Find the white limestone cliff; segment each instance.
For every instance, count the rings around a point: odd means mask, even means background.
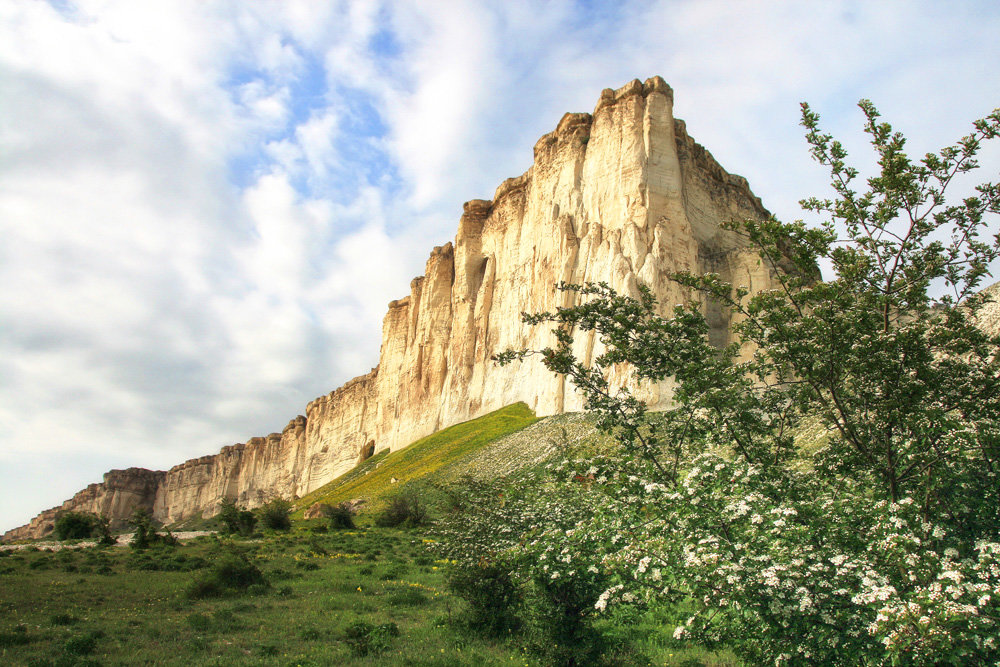
[[[556,292],[557,282],[605,281],[620,292],[636,295],[639,283],[649,286],[665,309],[694,297],[669,280],[669,273],[680,270],[720,273],[722,278],[755,291],[772,287],[772,273],[732,233],[719,229],[722,222],[768,215],[743,178],[729,174],[686,133],[684,123],[673,117],[673,92],[659,76],[602,93],[593,114],[566,114],[555,129],[535,143],[533,164],[525,173],[502,183],[492,199],[466,202],[454,241],[432,250],[424,275],[411,281],[410,294],[390,303],[385,317],[378,366],[328,395],[315,399],[283,432],[222,449],[221,453],[192,460],[161,474],[152,505],[155,518],[170,523],[198,514],[214,514],[223,496],[253,507],[273,496],[299,497],[335,478],[375,451],[401,448],[432,432],[522,400],[541,415],[580,410],[583,402],[570,385],[535,362],[497,368],[490,357],[508,348],[539,347],[550,343],[548,330],[522,326],[520,314],[569,305],[570,294]],[[727,344],[731,324],[722,310],[706,305],[714,343]],[[576,339],[577,353],[586,360],[601,352],[592,335]],[[662,407],[669,398],[669,386],[649,388],[643,398]],[[38,536],[38,530],[25,525],[4,538]]]

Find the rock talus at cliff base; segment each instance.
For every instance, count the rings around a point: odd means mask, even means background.
[[[621,293],[637,295],[639,283],[649,286],[664,309],[696,297],[668,279],[673,271],[716,272],[725,280],[756,291],[776,286],[771,272],[733,233],[720,229],[720,223],[769,215],[743,178],[727,173],[707,151],[688,137],[683,121],[673,118],[673,91],[660,77],[603,91],[593,113],[570,113],[535,144],[533,165],[522,175],[502,182],[492,199],[466,202],[454,241],[432,250],[423,276],[413,279],[407,296],[390,303],[384,319],[378,367],[311,403],[280,432],[224,448],[217,454],[190,460],[165,472],[136,469],[113,471],[60,506],[5,534],[4,540],[40,537],[50,533],[57,513],[69,510],[104,513],[120,527],[135,507],[146,507],[156,519],[168,524],[197,515],[213,515],[224,496],[252,508],[275,496],[302,496],[343,474],[363,457],[390,448],[396,450],[442,428],[523,400],[541,416],[582,409],[582,400],[570,384],[534,362],[497,367],[490,357],[508,348],[539,348],[552,343],[546,328],[523,326],[520,314],[571,305],[574,296],[554,289],[559,280],[574,283],[605,281]],[[728,344],[731,323],[723,310],[705,303],[714,343]],[[601,353],[600,343],[591,335],[576,336],[576,353],[586,361]],[[669,383],[645,389],[642,397],[654,406],[664,407],[670,396]],[[613,383],[628,382],[628,377],[614,375]]]

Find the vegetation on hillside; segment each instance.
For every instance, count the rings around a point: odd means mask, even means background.
[[[100,542],[105,545],[113,543],[110,528],[110,521],[106,516],[85,512],[63,512],[55,519],[54,534],[59,540],[82,539],[93,537],[99,538]]]
[[[446,517],[460,515],[472,489],[501,488],[514,470],[524,483],[523,501],[490,499],[514,507],[532,497],[542,499],[552,488],[541,471],[554,450],[588,453],[605,450],[604,440],[594,438],[593,422],[582,415],[559,415],[493,440],[485,440],[449,465],[432,469],[433,484],[421,479],[390,485],[383,509],[391,507],[390,499],[404,496],[419,503],[432,523],[404,529],[345,526],[354,518],[351,506],[332,506],[329,515],[309,521],[295,520],[291,530],[241,534],[239,516],[247,511],[231,506],[234,531],[180,545],[153,544],[142,550],[112,548],[0,551],[1,604],[0,657],[13,664],[114,664],[119,663],[305,665],[349,664],[422,665],[546,665],[549,655],[537,649],[543,634],[527,628],[556,628],[544,605],[530,627],[515,622],[492,634],[483,632],[479,620],[497,604],[487,599],[485,612],[459,593],[481,582],[459,582],[439,549]],[[734,657],[670,639],[661,615],[646,614],[620,621],[596,619],[601,645],[622,664],[666,664],[736,665]],[[362,506],[363,523],[372,525],[383,510]],[[400,514],[406,519],[412,514],[408,500]]]
[[[617,295],[606,284],[560,286],[585,297],[581,305],[524,317],[528,324],[554,323],[555,347],[537,352],[551,371],[569,376],[584,395],[600,426],[621,444],[619,454],[569,462],[552,470],[564,489],[522,503],[490,503],[487,495],[469,504],[475,510],[458,520],[447,549],[455,561],[455,581],[497,582],[520,591],[505,608],[540,637],[537,644],[553,664],[590,664],[602,652],[597,615],[658,608],[689,611],[673,630],[675,639],[733,646],[750,664],[976,664],[1000,661],[1000,338],[977,329],[973,319],[984,299],[975,293],[1000,251],[1000,235],[990,236],[987,222],[1000,211],[1000,185],[987,183],[956,203],[945,199],[954,178],[973,169],[981,143],[1000,136],[1000,110],[975,124],[973,134],[916,162],[904,153],[905,140],[865,101],[860,104],[878,161],[876,172],[861,190],[841,144],[819,130],[819,118],[804,104],[803,121],[814,157],[831,171],[834,198],[804,200],[804,208],[829,216],[818,229],[771,220],[733,223],[730,227],[753,243],[781,286],[754,294],[715,275],[675,274],[673,280],[733,311],[738,343],[720,351],[712,346],[697,299],[661,317],[650,291],[641,288],[637,298]],[[628,391],[609,386],[606,370],[614,364],[629,364],[640,381],[675,380],[675,408],[654,415]],[[573,332],[597,331],[607,351],[587,367],[573,355]],[[826,432],[821,445],[803,451],[793,435],[815,428],[817,420]],[[572,625],[578,651],[551,649]],[[815,266],[829,262],[835,279],[819,282]],[[500,356],[502,364],[523,359],[534,352],[513,351]],[[563,624],[531,623],[544,615],[562,614]],[[476,606],[483,589],[458,588]],[[463,533],[479,537],[473,548],[463,543]]]
[[[356,499],[367,500],[369,510],[382,508],[390,497],[395,496],[408,481],[420,479],[426,481],[441,472],[484,449],[501,438],[516,432],[539,420],[524,403],[516,403],[473,420],[449,427],[419,440],[405,448],[394,452],[380,452],[333,481],[308,494],[296,502],[295,518],[301,518],[303,511],[316,503],[334,505]]]

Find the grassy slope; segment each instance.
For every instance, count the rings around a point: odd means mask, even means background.
[[[273,586],[265,594],[208,600],[189,600],[184,593],[206,562],[211,563],[229,540],[200,539],[187,546],[139,555],[124,547],[53,553],[40,552],[0,553],[0,664],[112,664],[313,665],[540,665],[516,639],[493,641],[479,637],[462,626],[465,603],[447,592],[443,568],[426,546],[437,537],[432,527],[406,531],[372,528],[316,534],[326,523],[316,520],[299,523],[290,534],[267,534],[263,540],[235,540],[263,570]],[[359,497],[375,499],[400,487],[388,480],[443,481],[465,474],[481,477],[500,476],[543,461],[560,448],[579,456],[614,445],[595,432],[591,416],[580,414],[560,415],[539,420],[522,403],[447,429],[397,452],[381,453],[297,503],[299,511],[320,500],[330,502]],[[738,662],[726,652],[716,653],[669,637],[676,620],[652,609],[637,625],[616,630],[628,633],[653,664],[733,667]],[[382,653],[359,656],[345,633],[355,621],[398,624],[401,636],[388,639]]]
[[[502,438],[540,421],[524,403],[518,403],[501,409],[474,420],[452,426],[422,439],[399,451],[379,453],[338,478],[296,501],[293,518],[301,518],[305,509],[318,502],[333,504],[361,497],[370,503],[368,509],[377,504],[385,494],[398,488],[398,484],[420,478],[424,479],[486,448]]]

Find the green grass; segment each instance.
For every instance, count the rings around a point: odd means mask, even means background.
[[[294,518],[300,519],[305,509],[318,502],[332,504],[359,498],[367,500],[366,512],[378,507],[385,496],[395,491],[408,481],[420,479],[426,481],[502,438],[539,421],[532,411],[523,403],[517,403],[473,420],[452,426],[415,442],[406,448],[393,452],[380,452],[335,480],[312,492],[295,502]]]
[[[21,552],[0,557],[0,665],[150,665],[483,665],[538,664],[524,658],[519,646],[467,637],[449,619],[460,619],[462,602],[446,593],[443,572],[428,554],[424,534],[387,529],[359,530],[313,535],[301,531],[271,535],[257,541],[233,541],[202,538],[182,547],[155,549],[138,555],[127,547]],[[241,548],[269,579],[269,588],[200,601],[187,595],[193,581],[207,571],[213,561],[231,547]],[[350,626],[371,627],[373,633],[351,636]]]
[[[160,547],[137,553],[128,547],[6,552],[0,559],[0,664],[7,665],[427,665],[431,666],[492,665],[542,666],[516,636],[499,640],[486,639],[467,630],[465,603],[447,592],[444,567],[427,548],[434,538],[432,529],[403,530],[374,528],[312,534],[302,529],[254,540],[233,540],[204,537],[178,547]],[[648,612],[637,623],[611,630],[626,637],[655,665],[701,665],[733,667],[739,663],[728,653],[715,653],[675,640],[670,635],[680,615]],[[189,595],[194,581],[207,573],[211,565],[233,548],[242,551],[264,574],[270,584],[216,598],[196,599]]]
[[[591,418],[566,414],[540,421],[521,403],[439,432],[395,453],[382,452],[297,503],[297,519],[289,533],[266,532],[256,539],[204,537],[178,547],[157,547],[138,553],[127,547],[0,552],[0,665],[426,665],[543,665],[525,647],[525,637],[486,639],[467,629],[465,602],[449,593],[445,579],[445,566],[428,547],[436,538],[433,526],[406,530],[366,527],[350,530],[329,530],[325,520],[300,521],[302,510],[317,501],[333,503],[360,497],[370,500],[364,509],[366,521],[381,499],[407,483],[428,497],[433,481],[447,481],[458,475],[503,475],[519,466],[538,465],[560,447],[577,455],[611,446],[595,434]],[[740,663],[731,655],[672,639],[673,627],[684,618],[683,609],[649,610],[626,624],[612,617],[602,621],[610,635],[623,637],[635,650],[640,664],[667,665],[734,667]],[[269,583],[225,591],[222,597],[193,598],[194,586],[235,548],[260,569]]]

